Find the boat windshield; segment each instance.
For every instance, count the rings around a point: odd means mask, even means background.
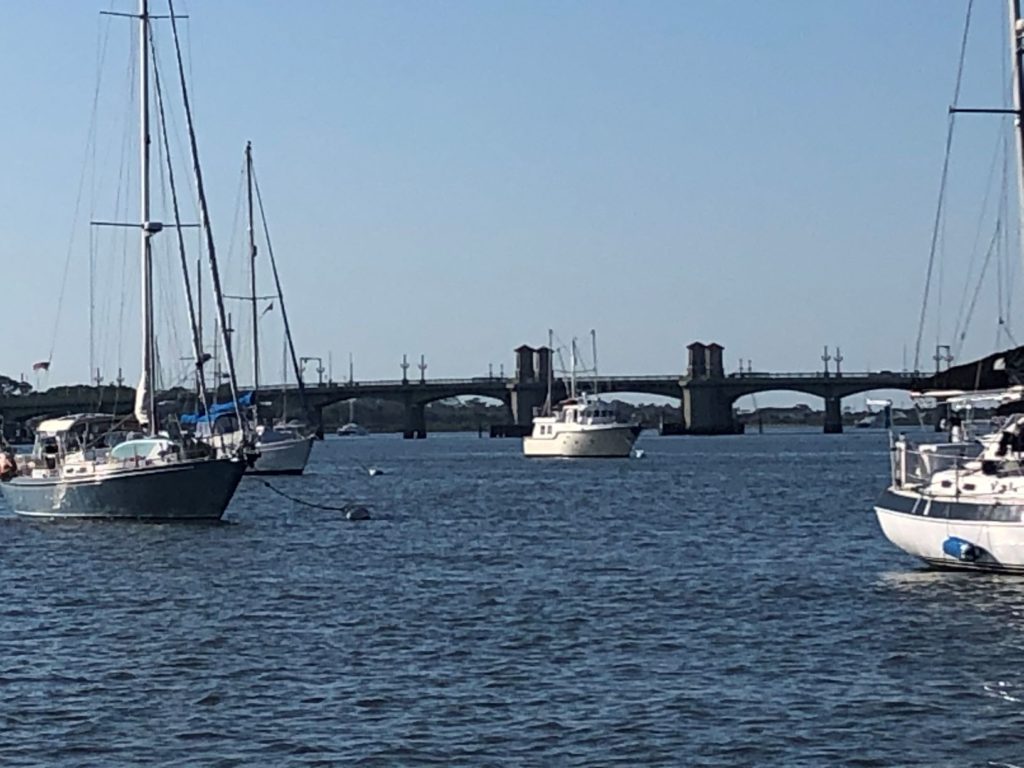
[[[178,447],[173,441],[157,438],[127,440],[114,447],[110,452],[110,457],[116,460],[149,459],[159,458],[179,451]]]

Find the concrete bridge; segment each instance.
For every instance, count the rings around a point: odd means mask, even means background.
[[[841,398],[877,389],[918,390],[928,381],[925,377],[888,371],[861,373],[832,372],[808,373],[743,372],[726,374],[722,365],[722,346],[696,342],[688,347],[690,360],[684,375],[598,377],[597,385],[599,392],[653,395],[680,399],[682,432],[693,434],[724,434],[736,431],[734,404],[742,396],[772,391],[790,391],[822,397],[825,404],[825,432],[842,432]],[[490,376],[472,378],[330,382],[306,386],[307,401],[314,416],[321,419],[325,406],[352,399],[371,398],[400,402],[405,408],[404,436],[425,437],[427,433],[425,411],[430,402],[457,397],[476,396],[503,401],[508,411],[510,423],[526,429],[546,398],[552,351],[521,346],[516,351],[516,375],[506,378]],[[0,398],[0,412],[9,438],[28,418],[87,411],[130,413],[135,399],[132,388],[75,386],[50,389],[46,392]],[[283,402],[297,403],[296,385],[261,387],[261,399],[272,401],[279,412]],[[189,409],[190,392],[179,390],[161,394],[160,400]],[[555,402],[566,396],[567,381],[552,377],[552,395]],[[592,380],[584,379],[581,386],[588,389]]]

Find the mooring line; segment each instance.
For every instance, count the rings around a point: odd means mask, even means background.
[[[295,503],[311,508],[348,513],[357,509],[361,509],[366,510],[368,505],[352,502],[340,507],[336,506],[313,503],[290,495],[276,488],[265,480],[262,480],[263,485],[275,493]]]

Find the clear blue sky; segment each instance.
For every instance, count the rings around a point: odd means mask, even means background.
[[[848,369],[900,368],[903,344],[913,347],[965,2],[906,1],[566,2],[273,2],[208,0],[177,5],[191,15],[187,28],[201,151],[222,252],[231,238],[242,147],[252,139],[300,354],[332,356],[337,379],[354,353],[357,378],[395,378],[402,353],[426,354],[432,376],[481,375],[490,361],[511,368],[513,346],[544,343],[549,326],[565,339],[598,328],[602,368],[607,374],[682,372],[687,342],[698,339],[723,343],[729,369],[742,356],[762,370],[813,370],[824,345],[841,345]],[[55,297],[67,254],[96,78],[97,49],[104,35],[126,47],[129,21],[102,19],[88,0],[0,0],[0,92],[4,101],[0,126],[0,260],[7,324],[0,347],[0,372],[17,375],[50,353]],[[958,304],[964,283],[955,266],[972,244],[999,118],[965,117],[952,178],[944,288],[949,307]],[[48,383],[84,381],[88,367],[88,214],[114,209],[92,193],[87,180]],[[989,107],[1001,103],[1003,1],[978,0],[963,103]],[[994,287],[984,289],[966,352],[986,354],[995,342]],[[134,380],[138,361],[130,316],[121,355],[102,345],[106,374],[120,362]],[[120,296],[119,259],[98,257],[107,302]],[[114,105],[127,57],[110,55],[103,78]],[[277,346],[267,378],[280,378]],[[133,11],[132,0],[117,0],[110,8]],[[239,291],[240,269],[227,268]]]

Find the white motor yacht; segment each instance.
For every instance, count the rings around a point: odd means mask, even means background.
[[[620,421],[613,405],[599,398],[583,393],[557,404],[551,415],[534,417],[532,434],[523,439],[524,455],[528,457],[628,457],[641,430],[639,424]]]

